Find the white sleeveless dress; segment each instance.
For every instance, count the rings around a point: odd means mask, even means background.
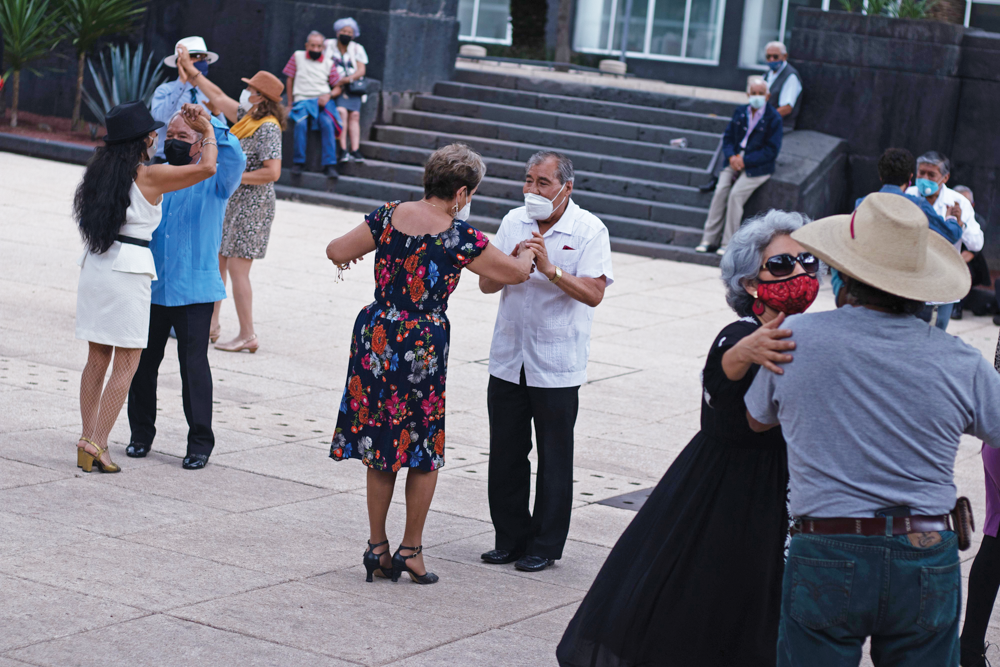
[[[115,241],[105,253],[95,255],[87,250],[78,262],[82,269],[79,283],[76,316],[76,338],[96,343],[125,348],[143,348],[147,346],[151,297],[151,281],[156,279],[154,258],[149,248]],[[126,220],[118,234],[146,241],[150,240],[161,219],[161,204],[153,205],[148,202],[134,181],[130,193],[130,204],[126,211]]]

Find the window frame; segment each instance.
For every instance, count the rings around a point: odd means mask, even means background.
[[[473,9],[471,23],[472,31],[472,35],[466,35],[461,33],[461,28],[460,26],[459,42],[466,42],[492,44],[510,46],[512,43],[512,26],[509,11],[509,1],[508,4],[508,15],[506,27],[506,37],[501,39],[495,38],[477,36],[478,28],[479,11],[481,0],[470,0],[473,4]]]

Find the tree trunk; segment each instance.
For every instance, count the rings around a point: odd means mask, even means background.
[[[82,95],[82,89],[84,78],[85,53],[81,52],[79,55],[76,88],[72,117],[72,122],[71,126],[73,130],[79,129],[80,122]]]
[[[12,127],[17,127],[18,117],[19,92],[20,80],[20,71],[16,69],[13,73],[12,107],[12,115],[10,125]]]
[[[512,47],[522,53],[519,57],[525,58],[544,59],[545,43],[545,32],[547,16],[548,0],[511,0]]]
[[[570,41],[571,27],[570,23],[571,19],[572,0],[559,0],[557,20],[557,30],[555,62],[569,63],[572,55]]]

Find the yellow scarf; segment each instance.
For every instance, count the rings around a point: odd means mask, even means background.
[[[239,139],[243,139],[252,135],[265,123],[271,122],[280,127],[277,118],[272,115],[266,116],[260,119],[254,119],[251,115],[247,114],[230,128],[230,132]]]

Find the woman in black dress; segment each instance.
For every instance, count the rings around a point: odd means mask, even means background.
[[[704,368],[701,430],[676,459],[615,546],[561,640],[556,653],[561,667],[774,667],[788,517],[786,509],[787,471],[785,444],[779,427],[758,435],[749,429],[743,397],[761,364],[780,374],[779,364],[791,362],[791,331],[778,329],[785,315],[805,311],[817,296],[819,262],[789,236],[808,220],[799,214],[772,211],[745,224],[733,238],[721,263],[728,302],[741,318],[723,329],[713,343]]]

